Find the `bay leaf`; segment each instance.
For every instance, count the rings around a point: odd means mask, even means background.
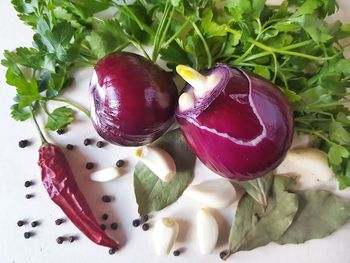
[[[248,194],[244,195],[239,202],[234,222],[231,228],[229,239],[229,254],[244,250],[251,250],[258,247],[263,246],[273,241],[279,240],[292,223],[294,217],[298,210],[298,198],[296,194],[286,191],[286,187],[290,187],[294,180],[290,178],[275,176],[271,193],[270,194],[267,199],[267,206],[265,210],[253,197]]]
[[[331,234],[349,221],[350,215],[350,200],[339,197],[327,191],[315,190],[307,190],[298,192],[299,202],[299,208],[293,222],[281,238],[276,242],[280,244],[295,243],[303,243],[308,240],[326,237]]]
[[[145,165],[139,161],[135,167],[134,176],[134,190],[138,207],[138,211],[140,215],[144,215],[154,211],[158,211],[166,207],[176,201],[191,182],[193,178],[193,173],[196,157],[189,149],[180,129],[169,132],[153,143],[151,145],[159,147],[168,152],[174,159],[176,166],[176,174],[172,180],[167,183],[162,181]]]
[[[273,175],[269,174],[262,177],[256,179],[245,181],[240,182],[240,184],[249,195],[253,198],[262,206],[266,209],[267,205],[267,197],[270,191],[273,180]]]

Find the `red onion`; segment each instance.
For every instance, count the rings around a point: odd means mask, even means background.
[[[198,90],[189,84],[185,88],[185,95],[195,99],[187,106],[181,105],[181,96],[179,107],[176,112],[177,119],[188,143],[200,160],[208,167],[215,172],[230,179],[247,180],[263,176],[280,164],[291,144],[293,132],[293,115],[286,99],[279,89],[271,83],[261,78],[225,64],[221,64],[205,73],[206,77],[215,75],[218,79],[214,86],[210,88],[202,96],[198,96]],[[190,78],[196,77],[190,72]]]
[[[96,66],[90,83],[91,103],[91,113],[93,125],[100,136],[111,143],[126,146],[138,146],[152,142],[163,134],[169,127],[173,123],[175,110],[177,103],[177,89],[170,74],[166,72],[156,65],[141,56],[132,53],[122,52],[109,55],[98,62]]]

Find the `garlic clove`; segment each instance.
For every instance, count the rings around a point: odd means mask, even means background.
[[[217,222],[213,215],[211,213],[209,209],[203,208],[197,212],[197,233],[198,241],[200,252],[204,255],[211,254],[215,247],[216,246],[219,234],[219,230]]]
[[[116,178],[121,176],[121,170],[115,167],[110,167],[100,170],[96,171],[90,174],[90,178],[92,181],[99,182],[107,182],[112,180]]]
[[[334,178],[334,174],[330,167],[329,167],[326,153],[314,148],[302,148],[298,149],[293,149],[288,151],[286,156],[284,160],[275,170],[275,174],[294,174],[299,176],[299,182],[303,188],[311,187],[321,182],[327,182]]]
[[[229,181],[225,179],[218,179],[214,180],[207,181],[196,185],[189,186],[185,193],[188,197],[208,207],[219,209],[224,208],[230,205],[237,198],[237,194],[235,189],[233,185]]]
[[[135,154],[139,159],[142,162],[157,176],[164,182],[169,182],[175,176],[176,172],[176,166],[174,160],[171,155],[164,150],[158,147],[150,146],[144,146],[137,149]]]
[[[307,134],[297,134],[295,133],[293,137],[292,146],[291,144],[291,149],[302,148],[307,148],[311,146],[314,142],[315,140],[314,136]]]
[[[154,230],[154,245],[156,254],[160,256],[164,256],[169,254],[177,238],[179,230],[179,226],[177,222],[173,219],[167,218],[162,218],[155,223]]]

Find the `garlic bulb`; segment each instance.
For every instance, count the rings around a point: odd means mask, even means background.
[[[139,159],[142,162],[157,176],[164,182],[169,182],[173,178],[176,173],[176,166],[174,160],[171,155],[164,150],[158,147],[150,146],[144,146],[137,149],[135,154]]]
[[[233,185],[229,181],[225,179],[215,179],[217,180],[212,180],[201,183],[196,185],[192,185],[185,191],[185,195],[198,202],[208,207],[220,209],[228,206],[237,198],[237,194],[235,189]]]
[[[217,222],[214,217],[208,209],[202,208],[197,213],[197,233],[198,241],[200,252],[204,255],[211,254],[215,247],[216,246],[219,234],[219,230]]]
[[[161,256],[169,254],[177,238],[179,230],[179,226],[177,222],[175,220],[168,218],[163,218],[159,220],[155,223],[154,230],[154,245],[156,254]]]

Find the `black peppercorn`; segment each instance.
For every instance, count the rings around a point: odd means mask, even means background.
[[[140,220],[138,219],[136,219],[132,221],[132,224],[134,227],[138,227],[140,224]]]
[[[220,257],[223,261],[224,259],[227,255],[228,252],[225,250],[223,251],[221,251],[220,253]]]
[[[61,135],[65,133],[65,130],[63,129],[59,129],[56,131],[58,135]]]
[[[75,145],[69,144],[67,144],[66,147],[67,150],[73,150],[74,146]]]
[[[108,253],[111,255],[115,254],[116,253],[116,249],[114,248],[110,248]]]
[[[28,239],[33,236],[33,233],[31,232],[25,232],[24,234],[24,238],[27,239]]]
[[[32,186],[33,184],[33,182],[31,181],[25,181],[24,185],[26,188]]]
[[[97,147],[100,148],[104,147],[104,145],[105,145],[103,141],[98,141],[96,144]]]
[[[119,167],[119,168],[124,166],[125,162],[124,160],[119,160],[116,162],[116,166]]]
[[[112,223],[110,226],[112,230],[117,230],[118,228],[118,223]]]
[[[94,168],[94,163],[90,162],[88,162],[88,164],[87,162],[85,166],[86,168],[86,169],[90,170]]]
[[[103,195],[105,196],[102,196],[102,201],[106,203],[112,202],[111,201],[111,197],[107,195]]]
[[[91,139],[87,138],[84,140],[84,145],[87,146],[91,144],[92,143]]]
[[[31,224],[32,227],[34,228],[40,225],[41,224],[37,221],[33,221]]]
[[[102,215],[102,218],[103,220],[107,220],[109,216],[107,215],[109,214],[105,213]]]
[[[65,222],[64,221],[63,219],[56,219],[55,222],[56,225],[60,225]]]
[[[76,237],[74,236],[70,236],[68,239],[69,242],[72,243],[76,240]]]
[[[173,253],[174,256],[179,256],[181,254],[180,250],[174,250]]]
[[[103,231],[106,230],[106,225],[105,224],[101,224],[100,227]]]
[[[22,220],[19,220],[17,223],[18,226],[21,227],[26,224],[26,222]]]
[[[150,226],[148,225],[150,224],[146,223],[142,225],[142,230],[144,231],[148,231]]]
[[[56,240],[57,244],[62,244],[63,243],[65,239],[64,238],[60,236],[61,237],[57,237]]]
[[[29,141],[27,140],[20,140],[18,144],[20,148],[24,148],[28,146],[29,145]]]
[[[142,216],[141,216],[140,220],[141,218],[141,223],[143,223],[147,222],[149,218],[147,214]]]
[[[34,196],[31,194],[26,194],[25,197],[26,199],[30,199]]]

